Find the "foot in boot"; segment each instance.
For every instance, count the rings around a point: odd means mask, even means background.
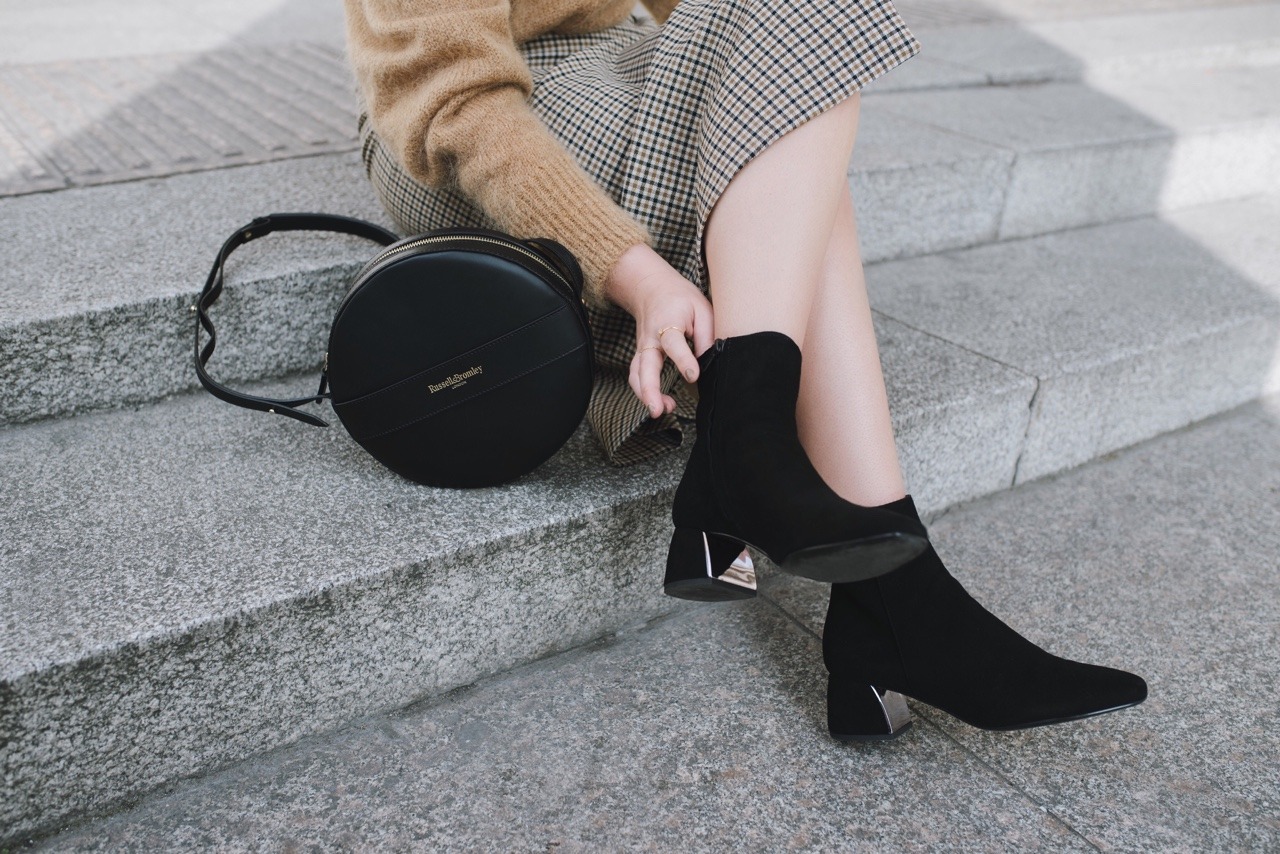
[[[927,533],[918,520],[889,511],[856,505],[835,493],[816,471],[799,440],[796,421],[802,354],[794,340],[784,333],[769,330],[717,340],[701,357],[695,445],[673,501],[672,516],[676,529],[668,562],[667,593],[681,596],[679,583],[701,577],[716,579],[729,565],[713,554],[718,536],[720,553],[732,557],[745,544],[758,548],[786,572],[826,582],[866,579],[889,572],[921,553],[927,545]]]
[[[823,638],[824,660],[831,677],[832,693],[847,694],[854,685],[869,684],[925,702],[981,729],[1012,730],[1078,719],[1136,705],[1147,697],[1147,685],[1139,676],[1120,670],[1068,660],[1046,652],[1011,629],[974,600],[947,570],[931,545],[917,558],[888,575],[866,581],[833,585]],[[845,716],[837,703],[829,709],[832,734],[847,736],[858,726],[856,714]],[[891,505],[919,520],[913,501],[909,496]]]

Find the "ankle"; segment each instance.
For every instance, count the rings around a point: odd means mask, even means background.
[[[906,494],[899,498],[883,504],[875,505],[878,509],[887,510],[920,521],[919,514],[911,494]]]

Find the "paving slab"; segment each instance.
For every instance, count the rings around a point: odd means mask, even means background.
[[[1131,669],[1148,679],[1151,697],[1138,708],[1084,722],[1011,733],[984,733],[922,703],[910,703],[917,715],[930,719],[1098,847],[1107,850],[1262,851],[1280,847],[1280,808],[1274,773],[1280,762],[1280,683],[1276,681],[1273,650],[1280,644],[1280,557],[1280,400],[1272,397],[1057,476],[953,509],[930,523],[931,539],[950,569],[983,604],[1036,643],[1060,655]],[[828,587],[778,576],[770,579],[765,593],[820,634]]]
[[[220,26],[210,26],[208,21],[186,15],[181,9],[157,0],[132,0],[128,2],[101,2],[97,0],[59,0],[40,4],[5,4],[5,25],[0,31],[0,65],[73,60],[78,59],[205,50],[225,46],[231,34]]]
[[[354,149],[357,144],[356,96],[344,55],[338,50],[303,44],[226,48],[194,54],[179,54],[0,67],[0,125],[6,138],[32,161],[46,166],[66,186],[88,186]],[[48,177],[35,171],[16,156],[0,174],[0,194],[18,194],[49,189]]]
[[[237,45],[304,41],[340,47],[344,36],[341,0],[188,0],[179,8],[158,0],[59,0],[44,3],[6,6],[4,28],[0,32],[0,66],[34,63],[59,62],[211,50]]]
[[[1108,452],[1233,407],[1258,396],[1267,387],[1280,333],[1280,307],[1275,294],[1238,271],[1240,262],[1206,248],[1160,219],[1148,218],[882,264],[867,270],[873,307],[890,317],[1039,379],[1017,477],[1019,483],[1073,466]]]
[[[115,818],[71,830],[35,848],[54,851],[203,848],[231,851],[277,848],[528,850],[672,850],[691,851],[888,849],[905,850],[1044,849],[1087,852],[1091,847],[1039,804],[1027,799],[926,721],[891,747],[844,747],[828,740],[821,706],[824,681],[817,642],[766,602],[704,607],[618,634],[588,649],[560,656],[395,714],[371,718],[334,737],[310,741],[181,788]]]
[[[666,612],[679,603],[660,594],[661,561],[669,536],[669,496],[681,469],[669,462],[607,471],[584,429],[553,461],[515,485],[464,492],[417,487],[380,469],[339,430],[311,430],[193,396],[138,412],[107,413],[3,432],[5,505],[18,513],[4,521],[3,678],[6,699],[0,717],[7,744],[1,825],[14,828],[113,803],[160,783],[250,755],[379,709],[391,709],[550,652],[575,646],[627,622]]]
[[[1027,23],[1000,20],[926,30],[917,34],[924,48],[919,56],[928,56],[957,70],[956,77],[936,83],[937,87],[971,85],[970,79],[977,78],[977,85],[1004,85],[1079,80],[1088,72],[1086,60],[1073,51],[1060,48],[1038,35]],[[1090,19],[1089,25],[1100,29],[1106,26],[1104,22]]]
[[[31,828],[76,812],[108,809],[149,789],[340,725],[355,716],[400,706],[678,606],[659,591],[670,530],[670,502],[689,448],[636,467],[609,468],[585,425],[551,462],[511,486],[462,491],[416,487],[380,469],[338,428],[318,430],[225,405],[202,392],[147,406],[0,429],[0,528],[10,534],[0,546],[0,677],[10,700],[0,712],[0,730],[10,732],[2,823]],[[905,468],[926,506],[937,506],[1009,486],[1023,438],[1034,379],[878,316],[877,329]],[[272,395],[310,386],[311,377],[267,386]]]

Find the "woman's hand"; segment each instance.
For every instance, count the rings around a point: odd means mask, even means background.
[[[606,295],[636,318],[637,335],[636,352],[632,358],[629,379],[630,387],[655,418],[675,409],[675,400],[660,390],[660,372],[666,357],[670,357],[687,382],[696,382],[699,371],[697,357],[714,343],[712,305],[698,287],[682,276],[647,244],[637,244],[626,251],[615,264],[605,286]],[[684,330],[693,340],[693,350],[680,330]]]

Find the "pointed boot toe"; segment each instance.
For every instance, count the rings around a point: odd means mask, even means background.
[[[847,736],[860,719],[876,724],[870,734],[882,732],[862,697],[849,686],[872,685],[934,706],[973,726],[990,730],[1015,730],[1082,719],[1138,705],[1147,698],[1147,684],[1141,677],[1123,670],[1066,659],[1047,652],[1005,624],[975,600],[947,570],[931,545],[922,555],[888,575],[866,581],[833,585],[823,636],[824,661],[839,697],[849,696],[863,708],[858,715],[837,709],[828,713],[831,724]],[[891,505],[918,519],[913,502],[909,496]]]

